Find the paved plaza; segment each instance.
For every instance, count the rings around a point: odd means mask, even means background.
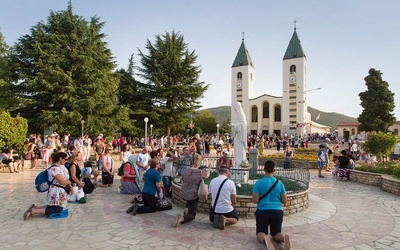
[[[38,205],[43,202],[46,193],[38,193],[34,186],[34,179],[40,170],[24,170],[21,174],[0,172],[0,224],[0,249],[156,249],[264,249],[255,238],[255,219],[241,218],[237,225],[228,226],[224,231],[213,228],[206,214],[198,214],[195,221],[173,228],[176,213],[183,210],[175,204],[173,210],[133,216],[124,212],[130,205],[131,195],[117,194],[116,190],[119,179],[118,175],[112,188],[104,188],[100,187],[87,196],[88,204],[69,204],[69,218],[51,219],[36,215],[24,221],[22,217],[25,210],[33,203]],[[291,235],[292,249],[305,249],[309,250],[326,249],[358,250],[377,249],[400,249],[400,197],[383,191],[378,187],[363,185],[349,181],[338,181],[333,179],[328,172],[323,173],[327,178],[317,178],[317,170],[311,170],[310,204],[309,208],[300,213],[284,217],[283,231]],[[277,244],[277,250],[282,247]]]

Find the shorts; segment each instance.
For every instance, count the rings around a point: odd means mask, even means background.
[[[324,166],[324,162],[320,161],[318,161],[318,166],[319,168],[323,168]]]
[[[239,220],[239,217],[237,212],[235,209],[230,212],[226,213],[214,213],[216,214],[225,216],[227,218],[234,218],[238,220]]]
[[[48,205],[45,209],[45,215],[49,215],[48,216],[55,213],[61,213],[63,211],[63,207],[57,206],[50,206]]]
[[[11,159],[5,159],[1,161],[3,162],[1,163],[8,164],[12,162],[14,161]]]
[[[270,229],[270,235],[273,236],[282,231],[283,214],[283,210],[257,210],[255,214],[256,216],[256,233],[260,233],[260,232],[264,233],[268,236],[268,226]]]

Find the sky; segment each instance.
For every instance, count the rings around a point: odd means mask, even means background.
[[[243,31],[246,46],[251,56],[255,69],[255,90],[256,96],[265,94],[282,97],[282,60],[294,30],[295,20],[298,35],[307,58],[307,90],[321,88],[307,94],[308,106],[327,112],[335,112],[357,118],[362,111],[358,94],[366,90],[365,79],[370,68],[380,69],[384,81],[388,82],[389,88],[395,95],[395,117],[400,121],[400,94],[395,92],[400,86],[398,74],[400,70],[400,16],[398,12],[400,8],[400,0],[337,0],[333,1],[313,0],[287,0],[283,1],[261,0],[232,0],[228,1],[208,0],[195,1],[179,0],[149,0],[145,1],[119,0],[72,0],[73,13],[88,20],[95,15],[105,24],[102,32],[108,35],[105,39],[114,56],[119,68],[126,68],[131,54],[137,55],[139,49],[147,55],[145,45],[147,41],[154,42],[154,37],[174,30],[183,35],[190,51],[194,51],[198,58],[196,63],[202,70],[199,80],[210,85],[201,101],[202,109],[223,106],[231,104],[231,67],[241,43]],[[30,28],[41,21],[47,22],[50,11],[64,11],[68,5],[68,0],[0,0],[0,30],[5,38],[5,42],[11,46],[22,36],[30,33]],[[138,64],[139,58],[133,57]]]

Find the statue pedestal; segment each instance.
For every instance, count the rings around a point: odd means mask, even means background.
[[[230,179],[236,183],[248,183],[250,171],[248,171],[252,168],[252,164],[247,162],[246,163],[242,162],[242,164],[238,167],[234,167],[230,169],[231,175]]]

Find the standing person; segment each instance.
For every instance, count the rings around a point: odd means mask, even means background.
[[[89,160],[90,156],[90,150],[92,143],[92,142],[91,138],[87,135],[85,135],[83,139],[83,143],[82,141],[83,147],[83,152],[82,156],[83,156],[82,158],[83,162],[87,162]]]
[[[155,159],[152,159],[148,161],[149,168],[144,175],[144,186],[142,192],[142,197],[144,205],[140,207],[137,203],[132,206],[133,215],[146,213],[153,213],[157,211],[157,200],[158,202],[157,196],[162,186],[161,178],[160,174],[157,170],[157,163]]]
[[[224,230],[226,224],[235,224],[238,222],[239,218],[237,211],[234,208],[236,204],[236,188],[234,182],[231,180],[229,180],[230,176],[230,172],[229,169],[220,168],[219,171],[220,175],[217,177],[211,180],[209,188],[209,193],[211,197],[211,204],[213,205],[219,189],[224,180],[228,179],[224,184],[221,189],[217,202],[214,208],[214,219],[213,224],[214,228],[218,228]]]
[[[176,222],[174,227],[176,227],[180,224],[186,223],[194,220],[196,215],[198,204],[199,199],[198,195],[198,191],[200,184],[201,180],[209,177],[211,168],[211,164],[208,165],[207,172],[199,168],[202,162],[202,158],[199,154],[195,154],[193,160],[193,164],[191,168],[187,169],[183,172],[182,179],[182,184],[180,192],[180,197],[186,201],[185,207],[184,214],[178,213],[176,217]]]
[[[131,147],[130,144],[124,144],[121,151],[121,161],[123,162],[127,162],[130,155],[132,155]]]
[[[206,136],[205,140],[204,141],[205,156],[208,157],[210,156],[210,140],[209,136]]]
[[[325,138],[323,142],[320,144],[324,146],[323,151],[325,155],[325,159],[326,171],[329,171],[329,156],[328,151],[329,147],[328,142],[330,142],[330,139],[329,138]]]
[[[400,158],[400,140],[398,140],[395,148],[393,154],[393,160],[399,160]]]
[[[318,156],[318,177],[323,178],[324,178],[324,177],[321,172],[323,167],[324,167],[325,161],[326,163],[325,155],[323,151],[324,147],[323,145],[319,145]]]
[[[276,139],[276,147],[279,154],[281,146],[281,141],[279,137],[279,135]]]
[[[144,146],[141,152],[139,153],[138,154],[136,158],[136,164],[138,171],[138,173],[135,173],[138,175],[139,179],[138,185],[142,188],[142,182],[144,173],[149,167],[149,163],[150,157],[148,153],[149,149],[149,146]]]
[[[102,167],[102,182],[104,186],[112,186],[114,178],[114,161],[111,156],[111,151],[112,153],[113,149],[111,146],[107,146],[105,154],[101,157]]]
[[[284,250],[291,250],[291,245],[289,236],[282,233],[282,226],[283,218],[282,203],[284,206],[287,202],[287,197],[285,188],[282,182],[276,179],[273,175],[275,171],[275,165],[273,161],[269,160],[264,163],[264,171],[265,177],[256,181],[256,182],[253,188],[252,201],[257,204],[256,219],[256,232],[258,241],[264,244],[268,249],[273,250],[275,249],[268,234],[268,226],[270,230],[270,234],[275,241],[280,242],[284,242]]]
[[[284,152],[284,169],[286,169],[290,168],[292,164],[293,152],[290,147],[290,145],[286,145],[286,148]]]
[[[204,148],[205,150],[204,146],[204,142],[202,138],[201,138],[199,134],[196,134],[195,136],[196,140],[195,144],[196,148],[196,153],[200,155],[203,155],[205,151]]]
[[[224,150],[223,152],[223,156],[218,159],[217,163],[217,167],[219,168],[223,168],[230,169],[233,165],[232,159],[230,158],[228,158],[228,154],[227,150]]]
[[[96,160],[97,162],[104,153],[105,151],[105,146],[102,140],[102,137],[98,136],[96,139],[96,140],[93,146],[94,148],[94,150],[96,154]]]
[[[48,180],[54,182],[50,185],[45,201],[46,204],[42,206],[37,206],[33,204],[26,210],[23,216],[24,221],[35,214],[47,215],[48,216],[55,213],[60,213],[66,208],[67,204],[67,200],[68,190],[72,190],[71,182],[68,179],[68,175],[66,171],[64,171],[64,165],[68,157],[65,152],[58,152],[51,155],[52,162],[52,166],[47,169],[48,173]]]
[[[173,165],[174,153],[170,151],[166,153],[166,157],[164,157],[160,160],[160,164],[162,172],[161,174],[164,188],[166,193],[166,197],[172,197],[172,184],[171,186],[173,176],[175,176]]]

